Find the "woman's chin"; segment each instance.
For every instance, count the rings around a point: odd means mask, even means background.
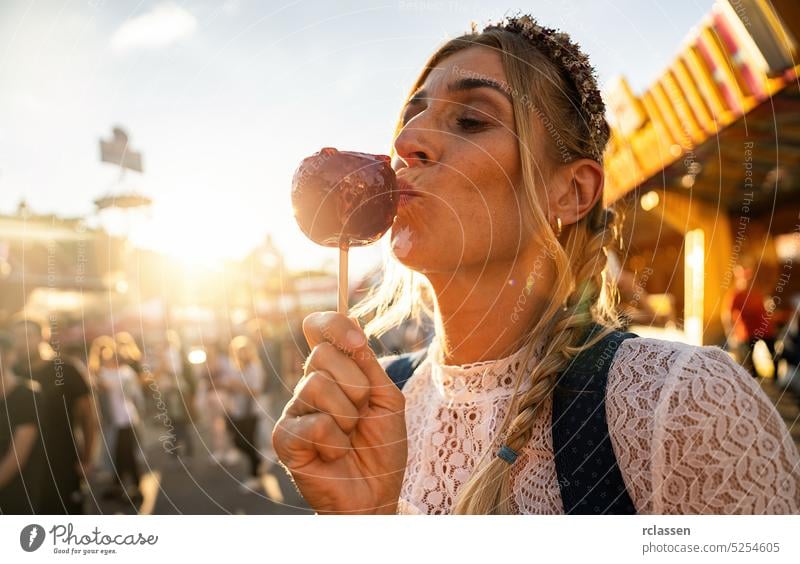
[[[396,223],[392,228],[391,237],[391,252],[397,261],[409,268],[416,271],[421,271],[425,269],[425,259],[421,243],[418,234],[407,225],[398,226]]]
[[[417,228],[395,222],[391,229],[390,236],[390,250],[394,258],[406,267],[420,273],[428,273],[448,271],[457,266],[449,263],[449,256],[442,250],[450,247],[449,242],[442,242],[435,234],[427,233],[423,236]]]
[[[413,249],[415,242],[415,233],[408,225],[399,225],[396,221],[392,228],[390,236],[391,238],[391,251],[396,258],[401,261],[413,253]]]
[[[441,255],[433,254],[424,252],[422,248],[408,249],[404,247],[399,248],[392,246],[391,252],[397,261],[407,268],[419,273],[424,274],[439,272],[447,269],[446,265],[442,265],[442,259]]]

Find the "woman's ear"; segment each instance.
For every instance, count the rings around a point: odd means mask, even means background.
[[[548,186],[548,220],[551,225],[555,225],[558,217],[564,226],[576,223],[592,209],[602,195],[604,183],[604,172],[602,166],[592,159],[582,158],[561,166],[554,174]]]

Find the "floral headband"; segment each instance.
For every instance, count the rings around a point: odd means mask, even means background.
[[[573,83],[579,96],[580,105],[578,109],[584,119],[590,134],[589,152],[596,161],[601,162],[603,150],[607,143],[610,133],[605,117],[605,106],[598,88],[595,70],[590,63],[587,55],[581,51],[579,46],[566,33],[539,25],[534,18],[528,15],[504,18],[501,22],[489,24],[483,30],[499,29],[519,34],[529,40],[541,53],[558,66]]]

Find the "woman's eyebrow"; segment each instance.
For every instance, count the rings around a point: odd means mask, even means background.
[[[505,96],[509,102],[513,103],[509,86],[505,87],[498,82],[487,77],[472,77],[460,79],[448,85],[448,91],[452,93],[460,92],[482,88],[490,88],[499,92]],[[412,105],[418,103],[429,96],[425,89],[418,89],[409,99],[407,105]]]
[[[513,103],[509,87],[505,87],[495,80],[485,77],[479,78],[464,78],[451,83],[448,87],[449,92],[460,92],[482,88],[490,88],[499,92],[505,96],[511,104]]]

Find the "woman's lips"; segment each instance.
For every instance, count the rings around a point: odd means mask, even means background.
[[[424,197],[424,193],[418,190],[416,190],[412,184],[406,180],[398,177],[397,180],[398,202],[398,207],[402,207],[414,200]]]

